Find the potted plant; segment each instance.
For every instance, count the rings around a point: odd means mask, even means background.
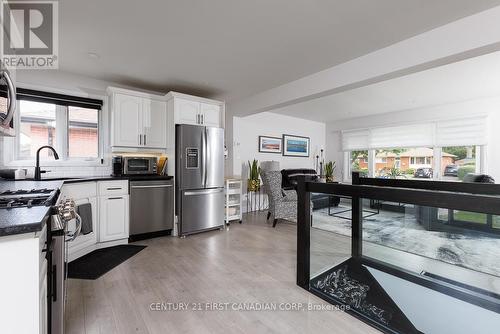
[[[334,172],[336,168],[336,163],[331,161],[327,162],[324,168],[325,172],[326,182],[330,182],[328,183],[334,182]]]
[[[251,164],[249,160],[248,163],[249,169],[248,190],[251,191],[259,191],[260,189],[260,180],[259,178],[261,170],[256,159],[255,158]]]

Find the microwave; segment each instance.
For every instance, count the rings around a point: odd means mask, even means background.
[[[13,117],[16,109],[16,89],[14,83],[8,70],[6,69],[0,68],[0,136],[15,136],[14,126],[13,128],[14,121]]]
[[[117,176],[122,175],[153,175],[157,174],[157,157],[121,156],[116,156],[112,158],[113,170],[113,175]]]

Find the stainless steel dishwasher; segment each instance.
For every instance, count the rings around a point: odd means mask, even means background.
[[[174,182],[172,178],[171,180],[152,180],[130,181],[130,237],[131,241],[170,234],[174,224]]]

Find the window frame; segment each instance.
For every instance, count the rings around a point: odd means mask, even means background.
[[[96,96],[95,98],[103,100],[103,104],[101,108],[98,112],[98,126],[97,130],[98,136],[98,157],[92,158],[68,157],[69,153],[68,149],[69,145],[69,121],[68,106],[56,105],[56,124],[63,123],[62,127],[56,125],[56,132],[58,137],[64,140],[58,141],[55,148],[61,158],[59,160],[51,159],[43,160],[43,165],[50,167],[60,167],[64,166],[73,167],[100,167],[105,166],[105,157],[107,137],[104,130],[108,127],[108,117],[104,111],[107,110],[107,96]],[[20,112],[16,112],[13,119],[14,128],[16,133],[15,137],[4,137],[4,166],[9,167],[25,167],[34,166],[36,162],[35,158],[29,159],[20,159],[19,155],[20,151]],[[59,92],[62,94],[77,96],[74,92]],[[16,106],[18,111],[20,110],[20,100],[16,99]],[[47,90],[39,90],[45,92]]]
[[[432,180],[439,181],[447,181],[442,179],[441,167],[442,147],[433,147],[433,157],[424,157],[425,160],[429,159],[431,163],[433,170],[433,175]],[[487,160],[486,155],[487,149],[487,145],[470,145],[475,146],[476,150],[476,173],[482,174],[486,173]],[[345,151],[344,154],[344,162],[346,162],[346,168],[343,169],[347,172],[343,177],[345,182],[352,182],[352,172],[350,156],[351,158],[351,151]],[[376,162],[376,158],[375,157],[377,149],[368,149],[368,166],[374,166]],[[373,168],[369,169],[369,177],[374,177]],[[410,165],[411,161],[412,157],[410,157]],[[459,146],[464,146],[462,145],[456,145]],[[416,162],[416,157],[414,161]]]

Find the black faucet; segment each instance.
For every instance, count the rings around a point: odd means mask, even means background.
[[[46,148],[52,150],[55,159],[57,160],[60,158],[59,157],[56,151],[53,147],[49,146],[43,146],[39,148],[36,153],[36,165],[35,169],[34,178],[36,180],[41,180],[41,175],[42,173],[46,173],[48,171],[42,170],[40,169],[39,154],[42,149]]]

